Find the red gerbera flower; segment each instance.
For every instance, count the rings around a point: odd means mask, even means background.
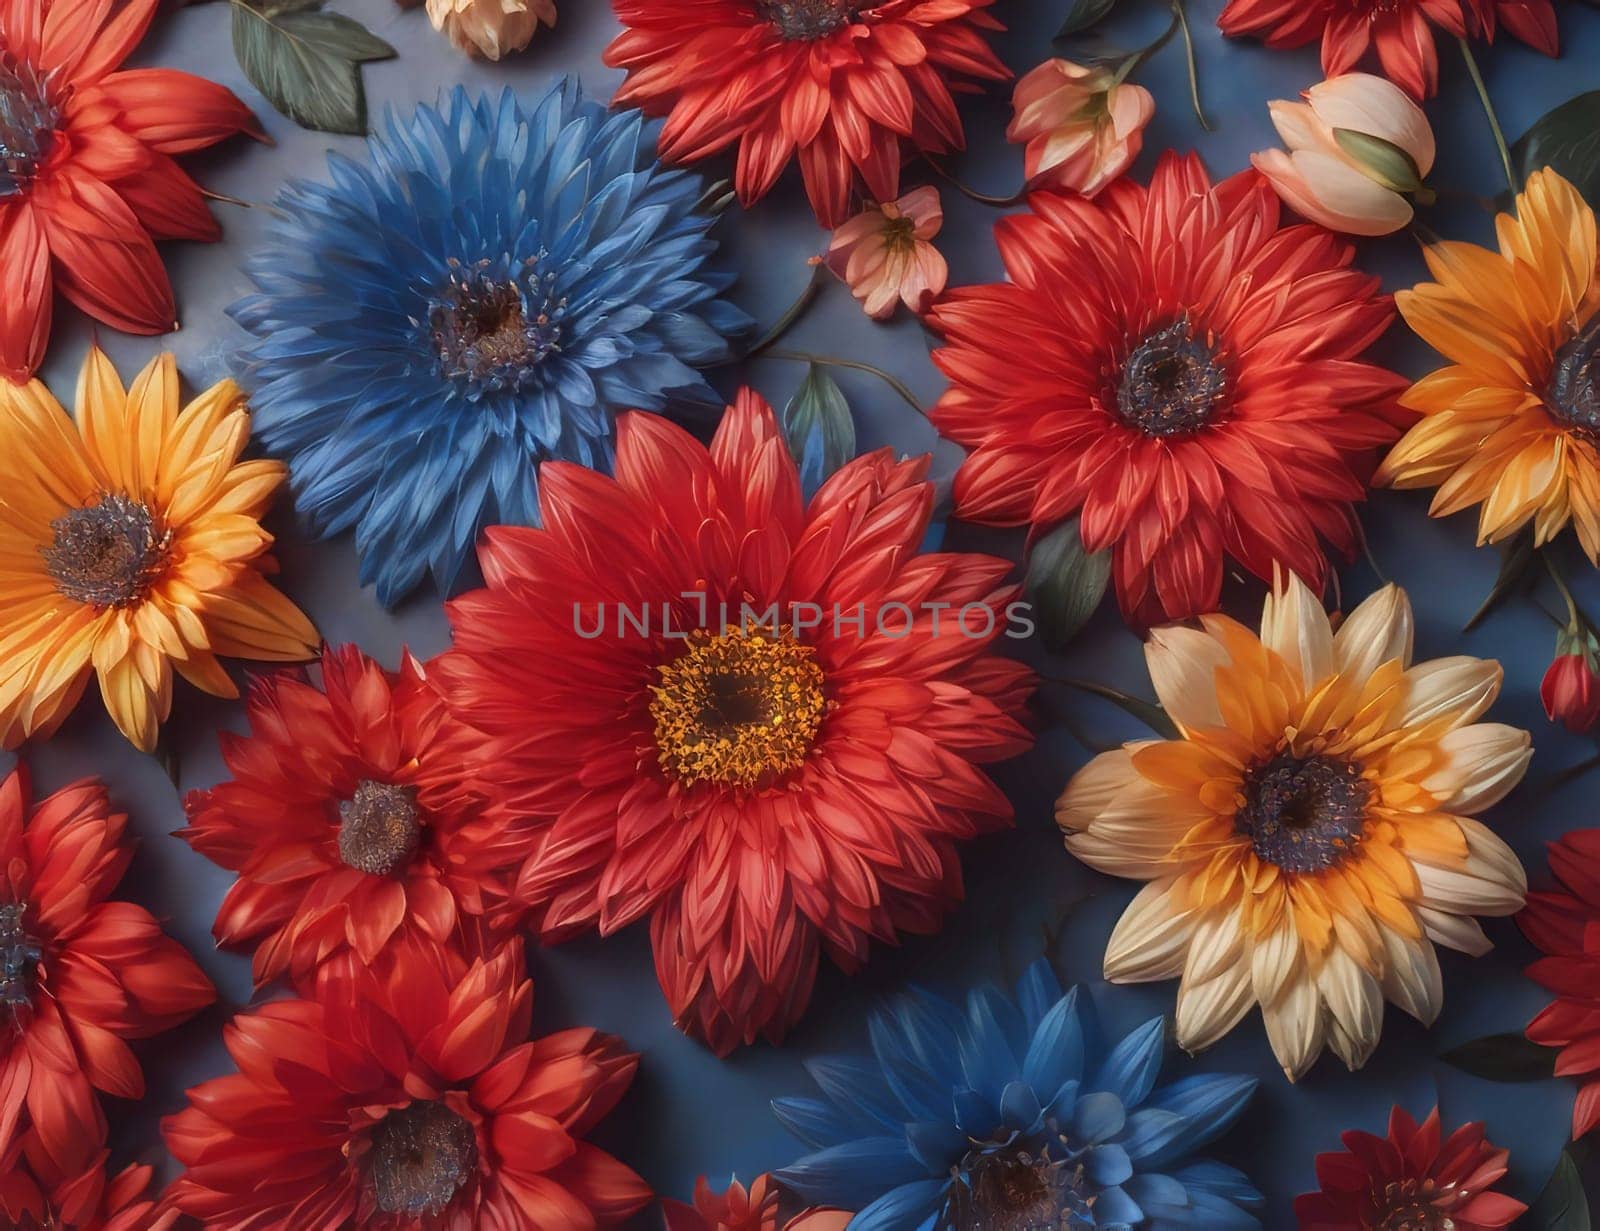
[[[0,206],[0,267],[7,271],[7,292],[0,304],[0,372],[18,384],[30,377],[43,358],[50,331],[53,285],[87,314],[114,328],[140,334],[161,334],[176,327],[172,290],[153,239],[217,240],[221,234],[200,189],[171,156],[211,146],[240,131],[265,139],[250,111],[227,88],[172,69],[115,70],[143,38],[160,0],[0,0]]]
[[[1517,922],[1531,943],[1547,955],[1528,966],[1526,973],[1556,997],[1527,1027],[1527,1037],[1535,1043],[1562,1048],[1555,1067],[1556,1075],[1574,1077],[1581,1083],[1573,1108],[1572,1139],[1578,1140],[1600,1124],[1600,828],[1571,832],[1549,846],[1549,866],[1560,886],[1557,890],[1531,892]]]
[[[98,1145],[98,1138],[81,1140],[69,1161],[58,1161],[45,1149],[37,1133],[31,1129],[6,1152],[0,1152],[0,1225],[22,1231],[62,1227],[80,1231],[167,1231],[179,1217],[176,1211],[160,1212],[148,1194],[154,1171],[149,1166],[131,1165],[109,1179],[104,1168],[109,1152]]]
[[[299,670],[258,679],[247,700],[251,737],[222,734],[223,757],[233,778],[208,790],[190,792],[184,803],[190,824],[179,835],[216,863],[240,873],[219,910],[213,931],[221,944],[255,948],[254,975],[258,987],[286,973],[300,983],[325,963],[350,950],[368,966],[414,931],[444,944],[465,930],[476,944],[482,930],[492,939],[517,921],[507,904],[511,877],[524,852],[472,772],[474,735],[448,713],[421,665],[407,654],[399,674],[388,673],[353,645],[324,651],[319,689]]]
[[[85,1139],[103,1141],[105,1125],[92,1089],[131,1099],[144,1095],[143,1074],[125,1040],[150,1036],[180,1023],[213,1000],[213,988],[187,953],[163,933],[148,912],[132,903],[106,900],[128,866],[133,847],[123,840],[126,815],[110,813],[105,789],[89,780],[66,787],[28,810],[26,772],[19,766],[0,785],[0,1153],[15,1144],[20,1125],[31,1122],[38,1149],[62,1165],[75,1158]]]
[[[1011,806],[977,766],[1022,751],[1030,739],[1016,718],[1032,685],[1027,669],[988,652],[1005,627],[1007,561],[969,554],[916,555],[933,507],[925,460],[896,461],[887,449],[854,460],[835,473],[806,506],[794,464],[767,404],[747,389],[724,417],[710,450],[657,416],[630,414],[619,422],[615,479],[572,464],[546,462],[541,471],[543,529],[491,528],[480,555],[487,586],[448,605],[456,646],[435,663],[452,706],[493,739],[491,751],[519,807],[543,826],[519,883],[549,940],[596,926],[606,934],[650,914],[658,977],[678,1022],[723,1054],[761,1034],[777,1041],[808,1003],[822,943],[846,970],[860,965],[871,939],[932,930],[962,890],[955,841],[1006,825]]]
[[[630,1083],[638,1062],[615,1038],[575,1028],[528,1043],[532,1000],[521,943],[513,940],[490,959],[470,964],[445,947],[418,948],[414,959],[323,981],[318,1000],[273,1001],[235,1019],[224,1038],[239,1071],[190,1090],[190,1106],[163,1123],[168,1148],[187,1169],[169,1189],[167,1201],[215,1231],[292,1227],[296,1231],[338,1231],[353,1225],[373,1231],[586,1231],[616,1225],[649,1200],[649,1189],[635,1173],[581,1138],[613,1108]]]
[[[1282,564],[1319,591],[1329,569],[1318,536],[1350,556],[1360,533],[1351,505],[1364,497],[1377,449],[1399,436],[1401,377],[1355,359],[1390,324],[1395,311],[1376,280],[1349,268],[1354,248],[1317,226],[1279,226],[1279,201],[1268,183],[1251,170],[1213,187],[1197,157],[1168,155],[1147,188],[1123,178],[1093,200],[1044,193],[996,228],[1010,282],[955,289],[936,305],[930,319],[947,341],[933,358],[953,384],[931,415],[941,432],[974,450],[955,478],[956,513],[981,523],[1045,527],[1077,514],[1086,551],[1112,551],[1117,595],[1126,619],[1146,626],[1217,609],[1227,554],[1265,580]]]
[[[759,1175],[748,1189],[735,1178],[723,1193],[716,1193],[703,1175],[697,1182],[692,1206],[668,1198],[662,1201],[666,1231],[781,1231],[810,1231],[844,1231],[853,1215],[844,1211],[821,1207],[810,1209],[780,1222],[780,1192],[768,1174]]]
[[[739,143],[735,185],[746,207],[766,195],[797,154],[810,202],[822,226],[836,228],[850,216],[852,189],[860,179],[868,195],[881,203],[897,200],[906,144],[922,152],[940,154],[964,148],[963,128],[952,94],[972,89],[969,79],[1003,80],[1011,75],[985,41],[985,32],[1004,29],[987,11],[995,0],[631,0],[612,0],[625,29],[606,51],[605,63],[629,73],[612,102],[668,117],[659,142],[663,159],[687,164]]]
[[[1492,42],[1498,25],[1550,57],[1560,53],[1556,19],[1552,0],[1229,0],[1219,18],[1219,28],[1229,36],[1260,34],[1270,48],[1297,48],[1320,39],[1323,74],[1331,78],[1355,69],[1370,50],[1375,52],[1384,74],[1418,99],[1430,97],[1438,90],[1438,56],[1431,24],[1456,37],[1478,36]]]
[[[1315,1168],[1322,1191],[1297,1197],[1294,1207],[1301,1231],[1378,1231],[1385,1228],[1451,1227],[1455,1231],[1491,1231],[1508,1226],[1528,1208],[1524,1204],[1492,1188],[1506,1174],[1508,1152],[1487,1143],[1482,1123],[1467,1123],[1442,1141],[1437,1107],[1420,1126],[1398,1106],[1392,1109],[1387,1138],[1356,1130],[1341,1134],[1346,1151],[1318,1154]]]

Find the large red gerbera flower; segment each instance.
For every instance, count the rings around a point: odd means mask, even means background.
[[[53,286],[90,316],[114,328],[140,334],[160,334],[177,327],[171,287],[153,239],[217,240],[221,234],[200,189],[171,156],[210,146],[241,131],[265,138],[250,111],[226,88],[179,71],[155,68],[116,70],[144,36],[160,0],[0,0],[0,268],[6,269],[7,291],[0,303],[0,373],[17,383],[27,380],[42,360],[50,331]]]
[[[612,0],[625,30],[605,52],[605,62],[629,73],[612,102],[668,117],[659,144],[664,160],[692,162],[739,143],[735,188],[746,207],[764,196],[797,154],[811,204],[821,224],[833,229],[850,217],[852,191],[859,179],[873,200],[896,201],[906,146],[936,155],[964,148],[964,132],[952,93],[970,89],[969,80],[1001,80],[1011,75],[985,41],[985,32],[1004,28],[987,12],[990,0]]]
[[[916,555],[932,511],[925,461],[898,461],[885,449],[847,463],[805,505],[795,465],[765,401],[745,390],[723,419],[710,450],[657,416],[630,414],[619,422],[615,479],[572,464],[546,463],[541,470],[542,529],[492,528],[480,556],[488,586],[449,604],[456,647],[434,663],[452,706],[494,739],[489,750],[520,807],[544,825],[519,884],[550,940],[596,926],[605,934],[650,914],[658,977],[677,1020],[722,1054],[762,1033],[777,1041],[808,1003],[821,944],[848,970],[862,963],[870,938],[931,931],[962,890],[955,841],[1006,825],[1012,809],[978,765],[1016,754],[1030,741],[1017,716],[1032,685],[1027,669],[989,652],[1005,626],[1007,561],[976,555]]]
[[[187,795],[188,827],[179,832],[195,849],[240,875],[219,909],[214,931],[221,944],[255,948],[254,975],[258,986],[285,974],[300,982],[348,950],[369,966],[415,931],[440,944],[464,934],[475,943],[515,924],[517,912],[507,907],[511,879],[524,851],[472,772],[475,735],[449,714],[421,665],[408,655],[399,674],[387,673],[353,645],[324,651],[319,689],[301,672],[283,672],[256,681],[247,703],[251,736],[222,735],[223,755],[233,780]]]
[[[1363,498],[1378,448],[1398,438],[1403,378],[1355,359],[1390,323],[1395,312],[1376,279],[1349,269],[1354,249],[1318,226],[1279,226],[1279,201],[1268,183],[1252,170],[1213,186],[1197,158],[1168,155],[1146,188],[1124,178],[1093,199],[1042,193],[996,228],[1010,282],[955,289],[936,305],[930,319],[947,343],[933,358],[953,384],[931,415],[940,432],[973,449],[954,480],[957,515],[988,524],[1049,526],[1077,514],[1086,551],[1112,550],[1117,593],[1125,618],[1147,626],[1217,609],[1227,554],[1268,581],[1282,564],[1320,591],[1328,568],[1318,536],[1349,556],[1360,532],[1351,505]]]
[[[1528,940],[1546,955],[1532,963],[1525,973],[1552,993],[1555,999],[1529,1023],[1526,1036],[1535,1043],[1562,1049],[1554,1068],[1557,1075],[1576,1078],[1581,1084],[1573,1107],[1572,1139],[1579,1140],[1600,1124],[1600,828],[1571,832],[1549,846],[1549,863],[1560,889],[1531,892],[1517,921]]]
[[[697,1182],[692,1206],[668,1198],[661,1201],[666,1231],[844,1231],[853,1215],[845,1211],[823,1207],[807,1209],[785,1220],[780,1217],[780,1192],[769,1175],[762,1174],[747,1188],[735,1178],[722,1193],[716,1192],[703,1175]]]
[[[532,999],[521,942],[512,941],[490,959],[468,963],[449,949],[433,945],[383,972],[360,970],[322,981],[318,1001],[294,999],[268,1003],[235,1019],[224,1038],[239,1071],[190,1090],[190,1105],[162,1125],[168,1147],[186,1169],[168,1191],[167,1201],[215,1231],[275,1228],[333,1231],[356,1225],[371,1231],[588,1231],[617,1224],[649,1200],[649,1188],[631,1170],[581,1138],[613,1108],[633,1078],[638,1061],[614,1038],[578,1028],[529,1042]]]
[[[73,1231],[166,1231],[179,1219],[178,1211],[161,1211],[149,1195],[153,1171],[150,1166],[131,1165],[110,1178],[104,1169],[109,1152],[98,1144],[98,1138],[79,1141],[70,1160],[53,1158],[35,1131],[29,1130],[7,1152],[0,1152],[0,1226],[21,1231],[69,1228]]]
[[[1492,42],[1498,25],[1550,57],[1560,53],[1555,11],[1551,0],[1229,0],[1219,18],[1219,28],[1229,36],[1260,34],[1270,48],[1299,48],[1320,38],[1323,75],[1330,78],[1353,70],[1373,50],[1385,75],[1420,100],[1436,93],[1439,66],[1432,25],[1457,38],[1475,35]]]
[[[75,1158],[85,1138],[102,1141],[105,1124],[92,1090],[96,1089],[124,1098],[141,1098],[144,1088],[141,1067],[124,1040],[150,1036],[178,1024],[212,1001],[213,988],[187,953],[164,934],[147,911],[128,902],[106,900],[126,869],[133,850],[123,839],[126,815],[110,813],[105,790],[89,780],[67,787],[28,809],[26,772],[19,766],[0,785],[0,1153],[15,1143],[20,1125],[31,1121],[39,1149],[61,1165]]]
[[[1315,1171],[1322,1191],[1297,1197],[1294,1207],[1301,1231],[1371,1231],[1378,1228],[1450,1228],[1454,1231],[1493,1231],[1510,1226],[1527,1208],[1523,1203],[1492,1189],[1506,1173],[1508,1153],[1486,1141],[1483,1123],[1467,1123],[1442,1141],[1438,1109],[1434,1109],[1420,1127],[1402,1108],[1392,1108],[1387,1138],[1356,1130],[1341,1135],[1347,1151],[1318,1154]]]

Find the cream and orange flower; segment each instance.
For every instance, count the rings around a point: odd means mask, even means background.
[[[932,243],[942,228],[944,216],[938,190],[924,185],[897,200],[869,207],[835,231],[823,260],[831,271],[847,284],[869,317],[883,321],[892,316],[898,303],[921,315],[944,289],[948,278],[948,264]]]
[[[1491,947],[1473,915],[1511,915],[1522,905],[1527,881],[1514,853],[1474,816],[1501,800],[1520,780],[1532,755],[1526,731],[1479,721],[1500,691],[1500,665],[1464,656],[1412,664],[1413,619],[1407,595],[1390,585],[1361,604],[1337,630],[1304,584],[1294,579],[1268,597],[1259,636],[1224,615],[1155,631],[1146,649],[1155,691],[1181,734],[1172,740],[1135,743],[1097,758],[1074,778],[1056,806],[1070,852],[1105,873],[1148,881],[1119,921],[1105,952],[1104,975],[1115,983],[1178,978],[1177,1041],[1191,1051],[1215,1044],[1259,1002],[1272,1048],[1291,1081],[1306,1072],[1326,1045],[1353,1069],[1363,1065],[1378,1042],[1385,999],[1427,1024],[1440,1012],[1443,991],[1434,943],[1477,955]]]
[[[217,656],[299,661],[314,656],[317,635],[306,617],[265,579],[276,566],[267,551],[274,540],[259,524],[286,472],[279,461],[238,461],[249,435],[250,419],[238,386],[224,380],[181,409],[176,361],[166,354],[149,363],[126,391],[110,360],[97,348],[90,351],[78,383],[76,426],[42,383],[0,388],[0,743],[12,748],[26,737],[51,733],[81,697],[92,669],[112,718],[130,741],[148,752],[169,710],[173,669],[200,689],[223,698],[238,695]]]
[[[1402,488],[1437,487],[1429,513],[1440,518],[1479,504],[1479,543],[1501,541],[1531,523],[1537,544],[1553,539],[1570,521],[1591,561],[1600,564],[1600,285],[1595,214],[1573,185],[1548,168],[1530,177],[1514,213],[1497,218],[1499,253],[1463,242],[1430,243],[1423,252],[1435,280],[1396,295],[1397,306],[1412,329],[1452,363],[1418,381],[1401,400],[1424,416],[1398,443],[1378,471],[1377,481]]]

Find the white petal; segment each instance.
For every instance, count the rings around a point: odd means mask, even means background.
[[[1518,864],[1517,875],[1509,875],[1498,857],[1488,858],[1470,852],[1467,865],[1461,868],[1441,868],[1416,860],[1412,861],[1422,890],[1422,905],[1459,915],[1503,916],[1513,914],[1523,906],[1526,892],[1525,879]]]
[[[1337,148],[1328,126],[1321,123],[1312,108],[1306,103],[1283,100],[1275,100],[1268,103],[1269,116],[1281,139],[1291,151],[1307,148]]]
[[[1129,789],[1143,781],[1131,763],[1131,752],[1138,744],[1099,754],[1074,775],[1057,801],[1055,812],[1057,823],[1066,831],[1086,830],[1105,808]]]
[[[1194,929],[1183,976],[1186,982],[1198,984],[1211,980],[1228,968],[1240,963],[1244,949],[1244,938],[1239,910],[1216,911],[1198,921]]]
[[[1182,972],[1194,922],[1192,911],[1177,912],[1173,910],[1172,879],[1148,883],[1134,898],[1117,924],[1107,944],[1104,959],[1104,977],[1116,983],[1148,982],[1177,977]]]
[[[1449,715],[1455,728],[1473,722],[1489,708],[1500,692],[1504,674],[1499,662],[1462,655],[1431,660],[1412,667],[1405,675],[1406,699],[1396,726],[1415,726]]]
[[[1431,170],[1436,154],[1434,135],[1423,111],[1403,90],[1384,78],[1362,73],[1350,73],[1328,80],[1310,88],[1308,96],[1316,117],[1330,129],[1343,128],[1386,140],[1409,154],[1424,177]]]
[[[1330,1044],[1351,1069],[1359,1068],[1371,1054],[1381,1033],[1383,1006],[1382,992],[1377,980],[1340,947],[1332,948],[1317,975],[1318,986],[1330,1011]]]
[[[1286,923],[1275,931],[1255,941],[1251,951],[1252,981],[1258,998],[1264,1005],[1282,996],[1285,985],[1303,969],[1300,938],[1294,927]]]
[[[1222,644],[1207,633],[1181,626],[1169,626],[1152,631],[1145,647],[1148,668],[1157,696],[1171,718],[1184,729],[1220,726],[1222,721],[1216,695],[1215,672],[1231,660]]]
[[[1147,851],[1129,850],[1122,843],[1106,840],[1091,832],[1066,835],[1065,844],[1068,851],[1086,865],[1108,875],[1137,880],[1151,880],[1173,871],[1171,863],[1163,858]]]
[[[1210,980],[1197,984],[1185,979],[1179,989],[1176,1011],[1176,1033],[1179,1046],[1190,1052],[1202,1050],[1217,1042],[1237,1025],[1256,1002],[1248,968],[1244,963],[1237,963]]]
[[[1358,680],[1364,680],[1385,662],[1398,659],[1408,666],[1412,655],[1414,627],[1411,605],[1404,591],[1391,584],[1383,587],[1359,605],[1343,623],[1334,638],[1334,652],[1338,669]]]
[[[1327,1015],[1315,982],[1307,971],[1289,982],[1275,1001],[1263,1001],[1262,1015],[1270,1045],[1287,1078],[1295,1082],[1312,1066],[1325,1044]]]
[[[1469,850],[1467,870],[1474,875],[1502,884],[1518,896],[1525,897],[1527,890],[1526,872],[1515,853],[1500,837],[1480,822],[1467,818],[1457,818],[1457,822],[1468,841]]]
[[[1446,811],[1469,815],[1482,811],[1503,799],[1522,780],[1532,756],[1531,739],[1526,731],[1503,724],[1486,723],[1467,726],[1447,733],[1437,747],[1449,757],[1448,763],[1423,780],[1422,787],[1440,798],[1439,807]]]
[[[1433,946],[1425,940],[1413,941],[1385,927],[1383,937],[1388,963],[1382,987],[1387,999],[1425,1025],[1432,1025],[1443,1004],[1442,975]]]
[[[1358,1037],[1344,1028],[1339,1021],[1330,1015],[1327,1022],[1328,1046],[1345,1064],[1352,1071],[1360,1070],[1366,1064],[1375,1050],[1378,1040],[1376,1036],[1370,1038]]]
[[[1476,920],[1469,916],[1459,915],[1419,904],[1414,909],[1430,940],[1473,957],[1482,956],[1492,950],[1493,945]]]
[[[1303,689],[1309,690],[1333,673],[1333,634],[1330,621],[1321,602],[1297,575],[1290,574],[1284,588],[1268,596],[1264,606],[1261,633],[1262,641],[1298,672]]]

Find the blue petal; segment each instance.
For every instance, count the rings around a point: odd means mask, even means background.
[[[1020,1075],[1020,1054],[1025,1043],[1021,1017],[1016,1007],[991,986],[972,991],[968,1003],[968,1031],[961,1044],[961,1058],[968,1085],[997,1103],[1006,1084]]]
[[[1093,1088],[1116,1093],[1127,1108],[1134,1108],[1143,1103],[1153,1088],[1163,1062],[1166,1023],[1164,1018],[1158,1017],[1146,1023],[1123,1038],[1110,1053],[1089,1083]]]
[[[855,1057],[831,1056],[805,1060],[805,1067],[826,1097],[838,1106],[860,1128],[868,1132],[880,1131],[884,1128],[898,1128],[907,1118],[890,1090],[879,1067]]]
[[[1144,1212],[1136,1201],[1119,1187],[1110,1187],[1098,1193],[1093,1208],[1096,1228],[1106,1231],[1125,1231],[1143,1220]]]
[[[1110,1139],[1121,1133],[1127,1120],[1125,1110],[1121,1102],[1115,1095],[1104,1092],[1092,1092],[1079,1099],[1073,1113],[1071,1129],[1073,1138],[1079,1143],[1096,1144]]]
[[[836,1144],[858,1135],[857,1121],[839,1110],[835,1105],[808,1097],[782,1097],[772,1101],[771,1105],[775,1115],[787,1129],[806,1144],[815,1148]]]
[[[1264,1198],[1245,1173],[1236,1168],[1211,1160],[1198,1160],[1174,1171],[1172,1176],[1192,1191],[1196,1190],[1210,1193],[1233,1203],[1250,1208],[1261,1204]]]
[[[1035,1031],[1045,1015],[1064,995],[1059,978],[1052,964],[1046,958],[1039,958],[1032,962],[1018,982],[1016,990],[1016,1001],[1022,1013],[1025,1026],[1029,1032]]]
[[[1007,1128],[1026,1133],[1034,1132],[1042,1119],[1042,1108],[1036,1093],[1032,1087],[1023,1082],[1010,1082],[1002,1093],[1000,1108],[1002,1121]]]
[[[860,1210],[849,1222],[849,1231],[923,1231],[924,1227],[930,1231],[942,1207],[948,1180],[940,1179],[923,1181],[902,1185],[884,1194]]]
[[[1106,1187],[1125,1184],[1134,1174],[1131,1160],[1123,1147],[1113,1142],[1093,1147],[1086,1152],[1083,1162],[1088,1179],[1097,1187]]]
[[[897,1186],[927,1179],[927,1171],[911,1154],[905,1137],[861,1138],[808,1155],[774,1174],[808,1202],[835,1205],[850,1209],[860,1209],[880,1195]]]
[[[1079,989],[1074,987],[1046,1012],[1035,1029],[1022,1068],[1023,1079],[1038,1089],[1054,1092],[1065,1082],[1083,1077],[1084,1041],[1078,1009]]]
[[[1206,1075],[1189,1077],[1157,1090],[1148,1101],[1147,1106],[1171,1111],[1184,1117],[1189,1124],[1181,1146],[1146,1159],[1146,1166],[1161,1168],[1176,1162],[1214,1140],[1235,1122],[1244,1111],[1260,1083],[1257,1078],[1235,1075]]]

